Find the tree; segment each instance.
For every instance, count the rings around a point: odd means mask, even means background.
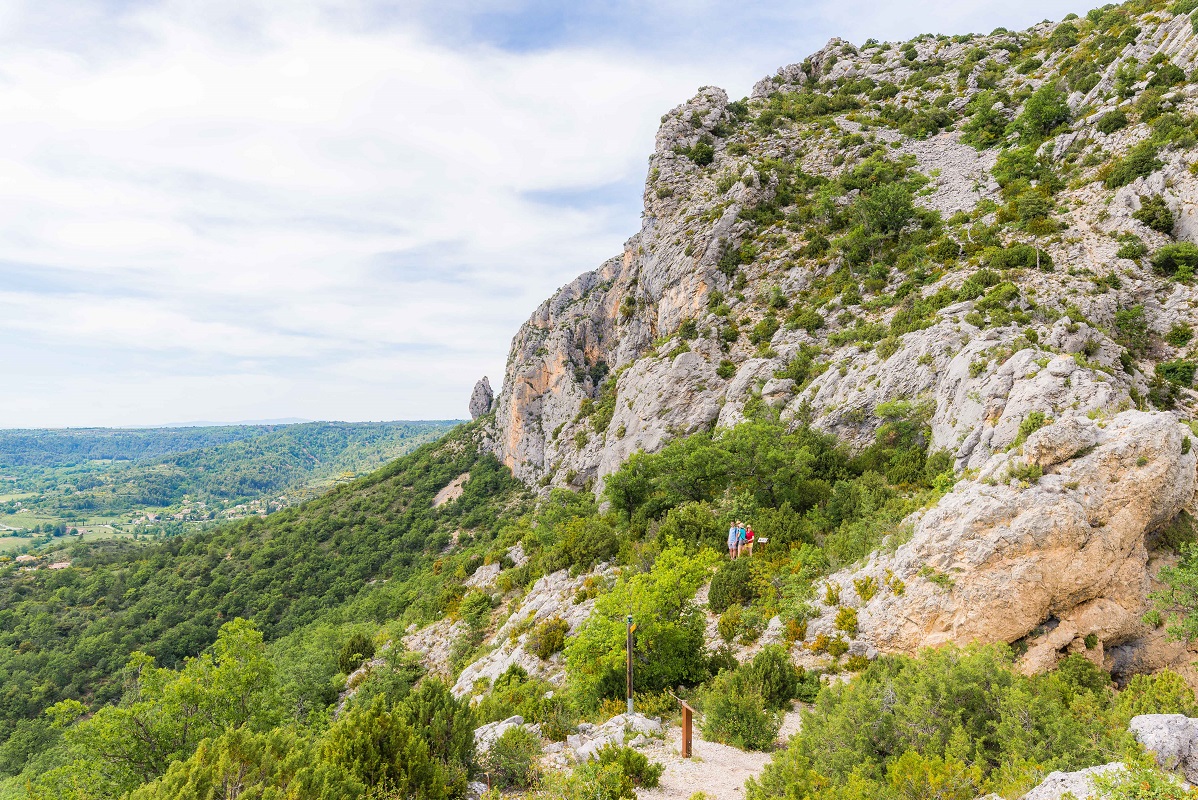
[[[651,570],[628,577],[622,576],[610,592],[599,597],[592,615],[566,647],[566,658],[570,679],[582,699],[593,703],[604,697],[617,698],[625,696],[624,672],[626,641],[626,616],[631,613],[637,625],[635,640],[635,682],[638,690],[657,691],[680,684],[693,684],[707,678],[704,638],[705,618],[693,603],[694,592],[706,581],[708,568],[719,559],[716,553],[706,548],[689,557],[681,544],[671,544],[662,550]]]
[[[322,742],[321,756],[332,765],[342,767],[365,785],[397,797],[410,797],[422,800],[446,800],[450,795],[445,767],[432,757],[429,746],[405,719],[402,710],[388,711],[383,697],[377,697],[369,705],[352,708],[329,729]]]
[[[1068,121],[1070,117],[1070,111],[1064,93],[1053,84],[1049,83],[1036,90],[1026,101],[1022,112],[1015,123],[1025,137],[1036,139],[1044,138],[1060,125]]]

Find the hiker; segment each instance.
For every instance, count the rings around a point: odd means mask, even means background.
[[[746,526],[742,523],[738,523],[738,532],[737,553],[738,557],[744,553],[744,548],[746,540]]]
[[[729,528],[727,544],[728,544],[729,558],[733,561],[737,556],[738,545],[739,539],[740,525],[739,520]]]
[[[753,551],[753,546],[755,538],[755,534],[750,524],[746,529],[741,550],[742,554],[751,556]]]

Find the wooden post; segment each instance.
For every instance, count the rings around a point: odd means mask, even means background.
[[[689,705],[682,703],[682,741],[681,754],[683,758],[690,758],[692,755],[692,717],[693,711]]]
[[[681,754],[683,758],[692,758],[692,734],[694,709],[672,692],[668,693],[677,700],[682,708],[682,739]]]
[[[626,686],[627,712],[630,716],[633,712],[633,666],[634,636],[635,626],[632,615],[628,615],[627,620],[627,637],[626,648],[627,652],[626,663]]]

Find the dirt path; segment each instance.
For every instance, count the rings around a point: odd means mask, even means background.
[[[684,760],[679,755],[680,729],[672,725],[666,729],[666,738],[643,750],[650,760],[666,765],[658,789],[637,792],[639,800],[687,800],[697,792],[702,792],[712,800],[736,800],[745,796],[744,786],[748,778],[759,775],[772,757],[771,753],[745,752],[730,746],[703,740],[696,725],[693,743],[693,758]],[[784,742],[799,729],[800,715],[797,710],[785,715],[779,741]]]

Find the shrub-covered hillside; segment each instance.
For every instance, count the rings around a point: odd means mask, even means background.
[[[495,411],[373,474],[292,511],[147,548],[81,547],[62,571],[0,571],[3,797],[206,798],[236,791],[259,797],[465,797],[473,777],[538,798],[628,798],[670,776],[648,758],[671,758],[650,719],[621,717],[630,614],[638,709],[671,720],[680,697],[698,708],[704,741],[775,754],[744,793],[751,798],[1017,798],[1052,772],[1109,764],[1103,790],[1116,797],[1182,797],[1127,729],[1136,713],[1196,712],[1187,639],[1197,628],[1198,558],[1190,516],[1197,487],[1193,394],[1198,175],[1198,85],[1191,82],[1198,41],[1189,3],[1136,1],[1030,29],[855,46],[838,40],[734,102],[712,87],[663,117],[645,191],[646,223],[622,255],[560,290],[518,332]],[[765,545],[733,560],[726,549],[727,530],[744,520]],[[799,734],[780,746],[784,721],[794,731],[795,701],[810,703]]]

